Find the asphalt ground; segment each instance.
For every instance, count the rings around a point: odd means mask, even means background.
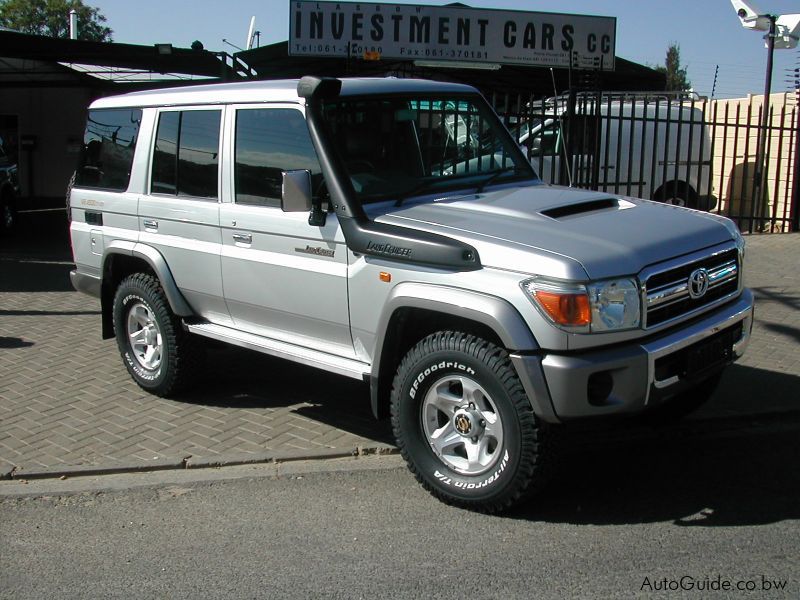
[[[72,268],[68,234],[63,210],[22,213],[19,229],[10,237],[0,239],[0,478],[26,479],[137,470],[174,469],[322,458],[392,452],[389,424],[372,420],[367,386],[358,382],[237,348],[213,348],[204,378],[194,390],[169,401],[142,392],[128,376],[113,340],[100,340],[99,301],[72,290],[68,274]],[[800,421],[800,235],[796,234],[749,235],[745,272],[747,284],[756,292],[757,308],[752,340],[744,358],[726,371],[721,386],[705,406],[677,428],[679,433],[730,431],[752,428],[794,428]],[[632,425],[608,434],[611,438],[650,437],[652,430]]]

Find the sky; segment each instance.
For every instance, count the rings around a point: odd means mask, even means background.
[[[746,30],[741,26],[729,0],[555,0],[548,1],[517,0],[460,0],[470,7],[612,16],[617,18],[616,55],[648,66],[663,65],[668,45],[675,43],[680,47],[681,64],[688,69],[688,77],[699,94],[721,98],[743,97],[750,93],[764,93],[767,54],[761,32]],[[84,0],[85,4],[98,8],[112,29],[114,42],[139,44],[170,43],[178,47],[189,47],[194,40],[200,40],[207,50],[233,52],[237,49],[225,43],[223,39],[239,47],[245,47],[250,18],[254,15],[262,46],[288,39],[289,0]],[[800,49],[775,51],[772,92],[794,91],[794,69],[800,67]],[[758,0],[758,5],[763,11],[775,14],[800,13],[800,0]],[[453,0],[432,0],[412,2],[397,0],[397,4],[445,5]],[[714,78],[717,65],[718,69],[715,89]]]

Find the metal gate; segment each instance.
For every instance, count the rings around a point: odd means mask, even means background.
[[[742,100],[709,100],[677,93],[574,92],[543,100],[512,93],[492,93],[489,98],[542,178],[549,183],[574,186],[672,203],[725,215],[736,221],[740,229],[749,233],[798,231],[798,95],[772,94],[765,141],[764,182],[759,193],[756,176],[763,109],[760,96]]]

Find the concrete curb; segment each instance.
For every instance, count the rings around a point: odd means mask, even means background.
[[[16,467],[7,479],[16,480],[49,479],[54,478],[101,475],[179,469],[185,469],[186,459],[162,458],[144,462],[128,462],[116,464],[96,465],[61,465],[49,467]]]
[[[29,467],[0,464],[0,479],[15,481],[41,479],[52,479],[172,470],[205,469],[254,464],[276,464],[292,462],[315,460],[323,461],[333,459],[363,456],[396,454],[398,450],[390,444],[376,443],[372,445],[358,446],[348,449],[326,448],[311,450],[281,451],[252,454],[235,454],[196,458],[189,455],[182,458],[162,458],[144,462],[122,462],[118,464],[94,465],[62,465],[50,467]]]
[[[9,463],[3,462],[5,461],[0,461],[0,480],[10,480],[17,469],[17,467]]]
[[[173,470],[189,470],[210,469],[257,464],[278,464],[305,461],[323,461],[342,458],[399,454],[398,448],[390,444],[377,442],[367,445],[360,445],[349,448],[321,448],[314,450],[303,449],[246,454],[232,454],[204,457],[160,458],[155,460],[101,465],[62,465],[50,467],[25,467],[0,462],[0,480],[14,481],[64,478]],[[704,436],[716,438],[741,435],[743,431],[751,431],[755,434],[796,429],[800,423],[800,413],[793,411],[713,418],[688,419],[670,428],[637,428],[633,431],[615,430],[593,432],[585,436],[580,433],[577,439],[579,447],[601,441],[605,443],[628,443],[639,440],[669,437],[684,438]]]

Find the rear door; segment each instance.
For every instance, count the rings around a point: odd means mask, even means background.
[[[175,109],[163,109],[158,112],[155,138],[151,149],[150,172],[147,193],[139,199],[140,242],[154,247],[164,256],[177,285],[196,313],[212,322],[228,325],[230,320],[223,296],[220,263],[221,239],[219,220],[221,126],[223,110],[219,108],[198,107]]]

